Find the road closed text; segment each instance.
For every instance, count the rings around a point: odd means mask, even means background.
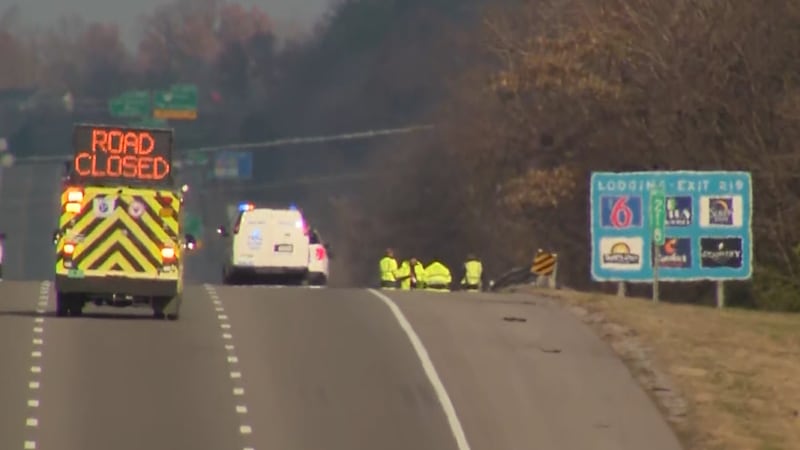
[[[164,143],[160,136],[153,136],[158,131],[144,130],[123,130],[103,128],[90,128],[90,137],[85,133],[76,140],[76,150],[74,158],[74,169],[80,177],[101,178],[118,178],[134,180],[145,180],[158,181],[167,178],[171,173],[169,150],[158,147],[169,146],[170,142]]]

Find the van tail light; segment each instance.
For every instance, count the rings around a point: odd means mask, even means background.
[[[296,228],[298,228],[302,229],[305,236],[308,236],[310,231],[309,227],[307,225],[303,219],[296,221],[295,224]]]
[[[325,248],[320,246],[321,247],[316,247],[315,254],[316,260],[320,261],[324,260],[326,256],[326,252]]]

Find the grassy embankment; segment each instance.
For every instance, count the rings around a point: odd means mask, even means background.
[[[526,288],[527,291],[559,300],[597,330],[623,358],[643,385],[656,400],[689,450],[767,450],[800,449],[800,315],[670,304],[664,303],[655,304],[648,300],[562,290],[556,291]]]

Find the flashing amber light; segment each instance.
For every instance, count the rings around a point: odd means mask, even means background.
[[[74,214],[80,213],[81,209],[81,203],[71,202],[65,205],[65,208],[66,212],[71,213],[76,213]]]
[[[165,247],[161,249],[161,255],[164,260],[170,260],[175,258],[175,249],[171,247]]]
[[[163,196],[159,195],[158,200],[160,204],[167,207],[171,206],[174,200],[173,197],[167,196]]]
[[[75,202],[79,203],[83,201],[83,199],[84,195],[82,191],[69,191],[67,196],[68,202]]]
[[[63,253],[66,255],[70,255],[74,253],[75,249],[75,245],[71,243],[65,243],[63,247]]]

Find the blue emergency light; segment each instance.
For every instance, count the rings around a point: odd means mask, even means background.
[[[248,202],[239,204],[239,208],[238,209],[240,212],[251,211],[254,209],[254,205],[251,203],[246,203]]]

